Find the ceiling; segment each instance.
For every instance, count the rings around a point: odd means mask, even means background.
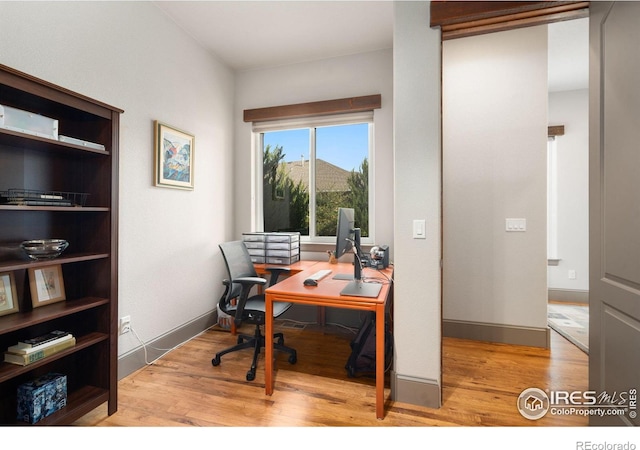
[[[333,0],[302,1],[290,0],[278,1],[272,0],[244,1],[220,0],[216,1],[159,1],[155,3],[167,16],[219,59],[235,70],[242,71],[297,63],[391,48],[393,44],[393,2],[388,0],[337,1]],[[551,24],[549,28],[549,91],[588,88],[588,19],[577,19]]]
[[[160,1],[155,4],[183,29],[219,58],[235,70],[246,70],[283,65],[391,48],[393,44],[393,2],[387,0],[379,1],[226,1]]]

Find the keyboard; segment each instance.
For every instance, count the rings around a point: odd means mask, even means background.
[[[319,281],[331,273],[332,273],[332,270],[326,269],[328,270],[321,270],[313,274],[306,279],[311,279],[315,281]]]

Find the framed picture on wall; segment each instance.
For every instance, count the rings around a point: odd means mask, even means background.
[[[49,304],[66,300],[61,265],[58,265],[36,268],[30,268],[28,271],[30,285],[32,305],[35,308]]]
[[[12,272],[6,272],[4,273],[0,273],[0,316],[1,316],[18,312],[19,306],[17,296],[14,276]]]
[[[155,167],[155,186],[190,190],[194,190],[194,165],[195,137],[186,132],[159,122],[160,121],[154,121],[155,135],[154,157]]]

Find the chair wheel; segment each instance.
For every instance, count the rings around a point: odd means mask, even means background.
[[[237,344],[242,344],[244,340],[243,339],[241,336],[238,336],[237,340]]]
[[[288,361],[291,364],[295,364],[297,361],[297,355],[298,354],[294,353],[289,356]]]
[[[218,358],[217,356],[213,358],[211,362],[213,366],[218,366],[220,363],[221,362],[219,356]]]
[[[253,381],[255,378],[255,372],[251,371],[248,371],[246,375],[246,380],[249,381]]]
[[[277,342],[277,344],[282,346],[283,344],[284,346],[284,338],[282,337],[278,337]]]

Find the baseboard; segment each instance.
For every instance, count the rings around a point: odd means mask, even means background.
[[[156,348],[165,349],[173,348],[180,344],[185,342],[201,333],[217,323],[217,311],[213,310],[209,312],[163,335],[162,335],[147,343],[146,362],[145,359],[145,351],[142,345],[118,358],[118,379],[120,380],[145,366],[147,361],[153,361],[167,352],[163,350],[156,350],[149,347],[152,346]]]
[[[436,380],[427,379],[414,377],[398,374],[392,370],[391,377],[391,391],[393,400],[414,405],[432,408],[436,409],[441,407],[442,403],[441,394],[441,388]]]
[[[443,320],[443,336],[457,338],[500,343],[546,348],[550,348],[550,331],[548,327],[544,328],[534,328],[495,324],[469,322],[448,320]]]
[[[551,301],[588,304],[589,302],[589,291],[581,290],[555,289],[550,288],[548,291],[548,300]]]

